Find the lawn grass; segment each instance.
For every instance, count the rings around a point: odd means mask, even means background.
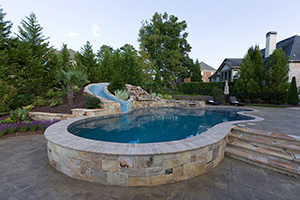
[[[267,104],[248,104],[248,106],[254,106],[261,107],[265,107],[280,108],[286,108],[286,107],[281,105]]]

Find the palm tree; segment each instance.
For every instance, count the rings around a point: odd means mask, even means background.
[[[74,102],[74,94],[73,90],[75,84],[76,85],[80,87],[90,82],[89,81],[87,78],[87,75],[80,71],[72,70],[69,71],[59,70],[57,74],[57,80],[62,83],[66,88],[67,86],[67,92],[68,104],[73,104]]]

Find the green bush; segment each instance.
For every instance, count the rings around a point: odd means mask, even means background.
[[[54,98],[50,100],[50,107],[53,107],[60,104],[63,104],[63,99],[59,97],[60,98]]]
[[[223,90],[217,87],[214,87],[211,92],[211,97],[212,95],[215,101],[220,101],[222,97],[224,94],[223,95]]]
[[[29,115],[29,110],[27,108],[21,109],[22,108],[18,108],[15,110],[11,110],[10,112],[10,116],[9,120],[12,122],[26,121],[30,118]]]
[[[47,103],[47,99],[45,99],[41,96],[37,96],[36,99],[33,104],[39,106],[43,106]]]
[[[88,95],[85,97],[85,105],[86,109],[91,109],[100,108],[100,106],[101,100],[98,98],[94,96]]]
[[[115,96],[120,99],[126,101],[128,98],[128,94],[126,90],[116,90],[115,92]]]
[[[212,92],[213,88],[218,88],[222,90],[224,89],[225,83],[226,82],[186,82],[182,84],[181,89],[184,94],[190,94],[207,95],[212,96]]]
[[[14,87],[6,84],[2,81],[0,79],[0,113],[3,112],[8,112],[9,110],[10,105],[9,104],[14,97],[16,93],[16,91]]]
[[[113,77],[112,80],[109,85],[108,88],[111,93],[114,94],[116,90],[124,90],[125,88],[125,84],[121,75],[120,73],[119,75],[118,71]]]
[[[15,109],[20,107],[29,105],[33,103],[34,95],[32,94],[19,94],[15,96],[12,100],[10,104],[10,109]]]
[[[296,82],[296,78],[294,77],[293,76],[292,81],[290,85],[290,87],[288,91],[286,99],[287,103],[294,105],[298,105],[299,103],[299,99],[297,89]]]

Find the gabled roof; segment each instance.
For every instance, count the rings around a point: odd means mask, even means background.
[[[276,44],[276,49],[283,48],[281,49],[285,52],[286,56],[289,56],[289,60],[300,60],[300,36],[296,35],[281,41]],[[264,59],[265,56],[265,49],[263,49],[262,48],[261,53]]]
[[[222,70],[225,65],[227,65],[231,67],[235,67],[235,68],[240,66],[243,60],[242,58],[225,58],[221,65],[220,66],[217,70],[217,72]]]
[[[216,69],[203,62],[200,62],[200,66],[201,70],[210,71],[216,71]]]

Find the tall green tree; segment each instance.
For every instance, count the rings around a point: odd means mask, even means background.
[[[9,38],[10,34],[11,34],[11,30],[12,26],[13,25],[11,21],[5,21],[4,19],[6,15],[6,13],[4,13],[2,8],[0,8],[0,42],[1,46],[0,47],[6,43]]]
[[[245,98],[253,98],[258,96],[261,92],[263,81],[263,62],[261,54],[258,46],[254,46],[256,47],[250,47],[245,57],[242,62],[240,69],[240,77],[237,83],[238,94],[239,93]]]
[[[72,66],[72,59],[70,55],[70,53],[67,47],[67,44],[63,44],[62,48],[59,53],[58,57],[60,68],[65,71],[67,71],[71,70]]]
[[[192,74],[191,81],[194,82],[202,82],[202,77],[200,64],[198,59],[196,59],[196,61],[192,70]]]
[[[290,104],[297,105],[299,104],[299,98],[297,90],[296,79],[294,76],[292,79],[292,81],[289,88],[286,99],[286,102]]]
[[[116,57],[113,57],[113,52],[107,47],[104,51],[102,57],[101,61],[100,59],[101,76],[101,81],[107,82],[111,80],[113,75],[115,71],[113,63],[113,59]]]
[[[288,74],[289,70],[288,61],[288,57],[286,57],[285,53],[281,48],[273,51],[273,52],[269,57],[265,65],[265,85],[263,89],[263,92],[268,96],[266,97],[270,100],[282,101],[283,103],[285,100],[286,93],[289,85],[288,82]]]
[[[10,58],[10,68],[8,72],[11,76],[12,82],[20,92],[25,94],[32,93],[35,95],[39,95],[53,86],[56,75],[56,71],[58,67],[57,57],[54,52],[53,48],[49,47],[49,42],[47,42],[48,38],[42,33],[43,28],[41,26],[38,22],[36,17],[34,13],[31,13],[26,19],[21,21],[21,26],[18,26],[19,32],[18,37],[13,43],[12,47],[9,49],[11,57]]]
[[[88,40],[85,45],[81,48],[81,52],[75,54],[75,58],[77,66],[77,69],[81,71],[86,74],[87,74],[88,78],[92,83],[99,82],[100,76],[101,78],[101,73],[100,68],[97,62],[96,56],[93,51],[92,46]]]
[[[97,53],[97,57],[99,60],[100,61],[104,58],[104,54],[106,49],[108,49],[109,53],[111,53],[112,54],[114,50],[111,46],[107,45],[105,45],[105,44],[101,46]]]
[[[140,42],[140,49],[148,54],[151,59],[154,63],[156,70],[156,76],[161,76],[163,80],[160,80],[160,77],[154,79],[158,82],[164,82],[165,84],[171,82],[171,77],[178,77],[183,70],[184,72],[186,67],[184,64],[184,57],[188,57],[188,52],[190,52],[191,48],[187,41],[188,33],[184,31],[187,27],[187,23],[184,21],[179,21],[177,17],[173,15],[168,15],[167,13],[161,14],[155,13],[150,22],[147,21],[143,22],[142,27],[140,28],[138,41]]]

